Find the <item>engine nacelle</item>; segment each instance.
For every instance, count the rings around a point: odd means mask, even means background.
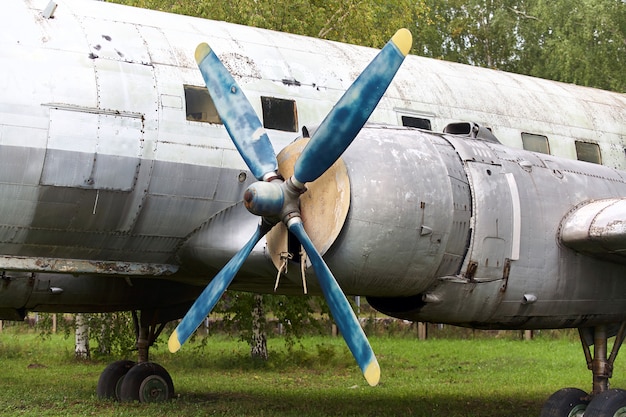
[[[470,234],[472,209],[470,187],[462,162],[449,142],[439,135],[392,127],[364,128],[343,157],[348,168],[352,194],[350,210],[342,231],[326,258],[345,293],[388,297],[418,294],[428,289],[437,277],[458,275],[466,252]]]
[[[412,132],[408,138],[412,143],[409,153],[432,147],[442,163],[425,163],[431,177],[418,178],[426,173],[409,158],[404,158],[399,174],[410,177],[415,183],[399,178],[395,181],[402,186],[380,190],[378,201],[363,209],[378,210],[379,225],[371,218],[361,229],[351,230],[363,214],[362,199],[355,198],[341,251],[354,246],[353,260],[360,251],[366,254],[369,240],[376,242],[379,233],[387,233],[386,238],[379,239],[373,264],[379,272],[379,285],[371,286],[375,282],[370,270],[344,283],[342,275],[339,282],[348,291],[365,286],[370,304],[386,314],[411,320],[430,321],[485,328],[545,328],[576,327],[622,321],[626,305],[626,266],[622,257],[589,256],[563,244],[560,231],[571,210],[601,199],[623,200],[626,195],[626,178],[623,173],[605,166],[565,159],[511,148],[490,142],[454,136]],[[420,223],[410,222],[411,217],[405,209],[393,210],[389,204],[400,204],[399,192],[415,194],[426,208],[433,206],[437,209],[432,215],[413,209],[414,216],[424,220],[421,224],[432,228],[432,235],[442,235],[441,245],[445,250],[424,250],[425,237],[415,233],[412,242],[408,230],[415,231]],[[391,236],[399,238],[391,250],[380,246],[394,242]],[[404,294],[389,294],[397,288],[406,289]],[[432,183],[442,188],[429,194]],[[450,252],[456,255],[453,262],[446,262]],[[355,264],[363,270],[368,259]],[[399,162],[398,153],[392,150],[393,159]],[[355,193],[360,189],[356,181],[352,183]],[[391,183],[396,175],[384,175]],[[405,264],[398,259],[397,252],[404,256]],[[401,223],[407,230],[390,226]],[[434,155],[421,160],[437,160]],[[450,177],[447,187],[442,177]],[[467,204],[467,210],[461,210],[460,204]],[[367,227],[372,227],[374,232],[368,235]],[[341,265],[333,265],[334,270],[339,270]],[[394,132],[396,138],[404,134]]]

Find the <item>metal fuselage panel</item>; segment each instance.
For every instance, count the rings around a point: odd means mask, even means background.
[[[171,262],[176,249],[187,236],[208,218],[239,200],[247,183],[238,179],[243,163],[232,161],[236,155],[225,134],[205,144],[194,144],[200,124],[186,121],[181,95],[184,82],[199,84],[199,74],[188,80],[184,68],[173,69],[167,76],[156,77],[161,70],[151,55],[144,35],[138,26],[122,22],[103,22],[93,17],[73,15],[63,3],[53,19],[42,18],[39,10],[16,6],[13,1],[10,14],[3,19],[4,28],[0,56],[3,66],[0,82],[0,196],[0,253],[7,256],[42,257],[158,263]],[[176,89],[179,106],[174,119],[171,106],[164,109],[163,95]]]

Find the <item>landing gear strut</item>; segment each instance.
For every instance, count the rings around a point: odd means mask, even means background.
[[[174,397],[174,389],[172,379],[168,373],[162,366],[149,361],[149,347],[153,345],[165,326],[165,322],[157,325],[155,318],[158,316],[153,312],[141,311],[141,319],[133,310],[133,320],[135,325],[136,341],[136,346],[138,353],[138,363],[128,360],[116,361],[107,366],[100,376],[97,387],[98,397],[124,401],[157,402],[169,400]]]
[[[542,409],[540,417],[626,417],[626,391],[619,389],[610,389],[609,380],[612,376],[614,362],[621,346],[626,336],[626,321],[619,326],[611,352],[608,356],[608,340],[614,333],[610,331],[608,325],[601,325],[591,328],[579,328],[579,333],[588,368],[592,371],[593,381],[592,390],[590,394],[575,388],[565,388],[556,392],[547,400]],[[593,356],[591,352],[590,345],[593,345]]]

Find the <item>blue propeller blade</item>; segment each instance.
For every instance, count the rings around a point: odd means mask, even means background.
[[[316,131],[297,161],[294,170],[294,176],[300,183],[304,183],[313,181],[323,174],[340,156],[354,139],[369,117],[382,97],[411,47],[412,37],[408,29],[400,29],[392,38],[354,82],[327,116]]]
[[[196,48],[195,57],[209,92],[221,119],[236,147],[254,176],[260,181],[264,180],[265,174],[273,174],[278,167],[274,150],[266,133],[254,110],[231,75],[207,43],[202,43]]]
[[[269,229],[260,224],[254,234],[244,247],[237,252],[207,286],[188,311],[169,338],[168,345],[169,350],[173,353],[179,350],[182,344],[184,344],[214,307],[249,255],[254,247]]]
[[[302,222],[298,220],[290,222],[289,229],[300,241],[311,261],[329,308],[338,327],[369,385],[374,386],[378,384],[380,377],[380,367],[365,334],[360,325],[348,301],[325,262],[315,247],[304,229]]]

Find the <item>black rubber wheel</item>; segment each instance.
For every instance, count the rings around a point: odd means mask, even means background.
[[[583,417],[626,417],[626,391],[619,389],[611,389],[595,396],[589,405]]]
[[[128,360],[120,360],[110,364],[104,369],[99,378],[97,386],[97,394],[100,399],[109,399],[120,400],[121,387],[124,377],[135,364],[135,362]]]
[[[126,374],[121,386],[121,401],[158,402],[166,401],[174,397],[174,388],[172,380],[167,371],[161,366],[152,362],[144,362],[136,365]]]
[[[587,417],[586,410],[589,403],[588,394],[581,390],[576,388],[564,388],[552,394],[544,404],[539,417],[579,417],[583,416]]]

